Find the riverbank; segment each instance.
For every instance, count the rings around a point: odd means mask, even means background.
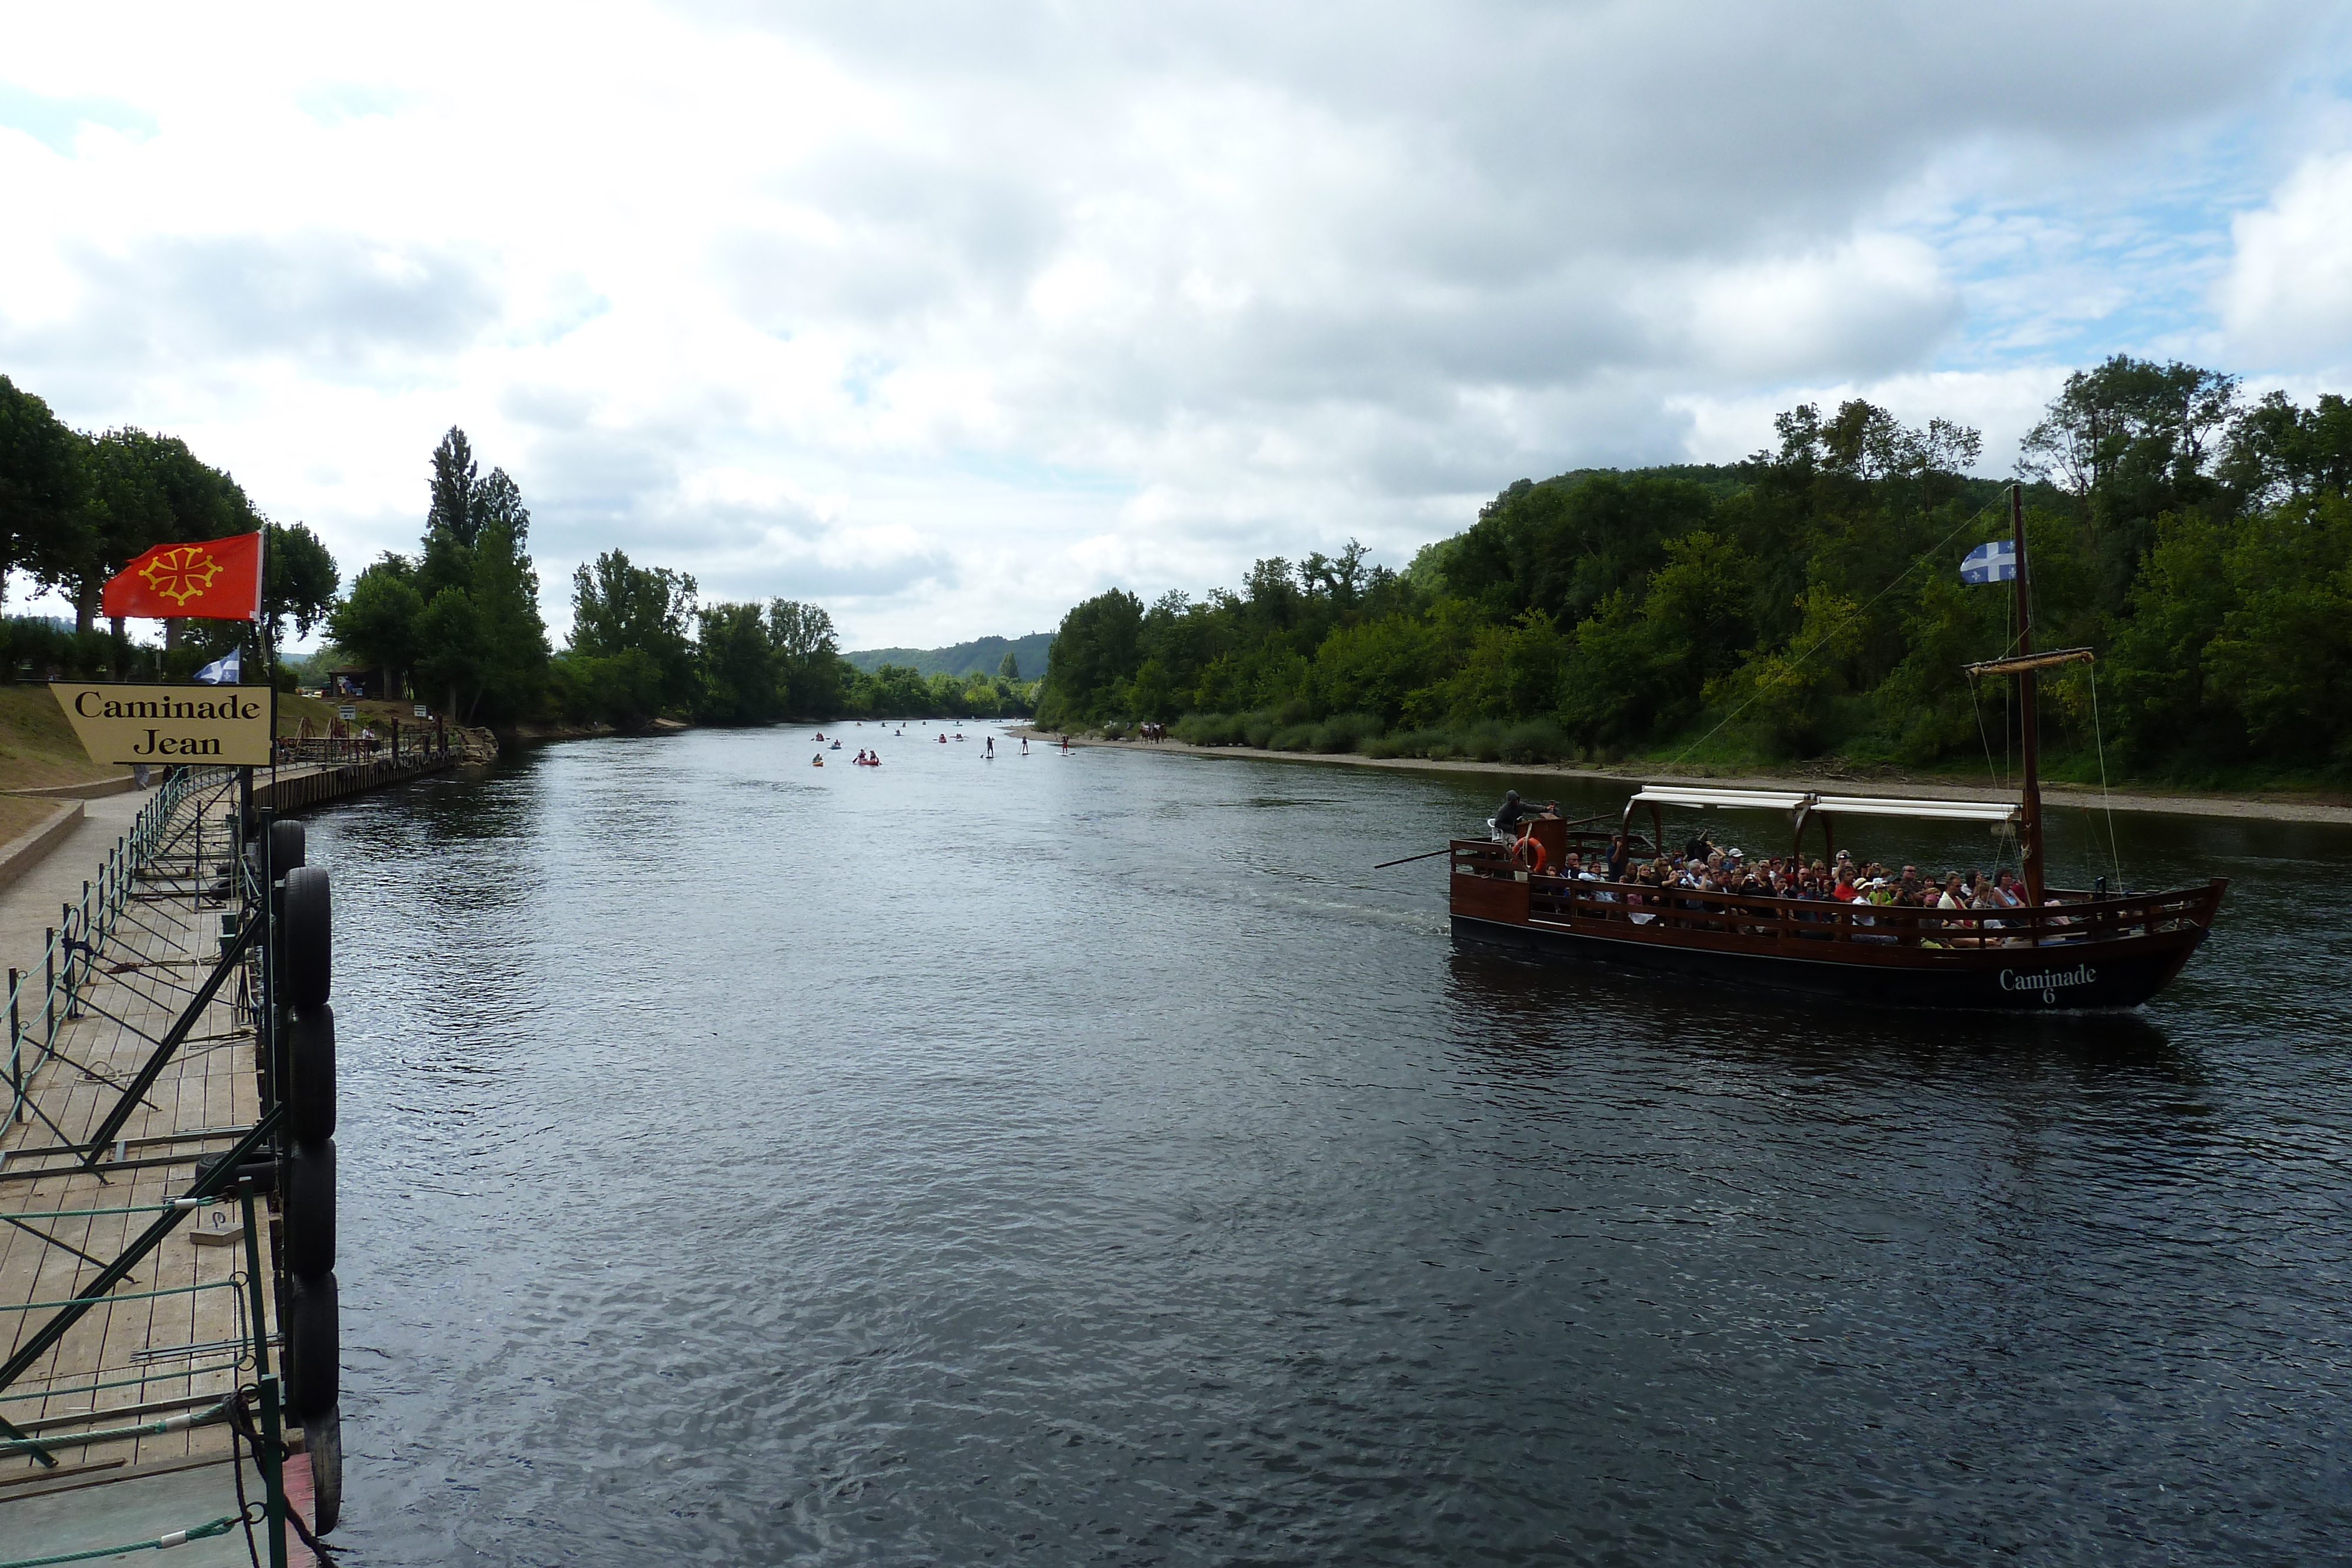
[[[1337,765],[1401,771],[1496,775],[1520,779],[1553,777],[1621,783],[1629,788],[1661,779],[1685,779],[1727,789],[1797,789],[1909,799],[1929,798],[1994,801],[2013,800],[2016,792],[1936,779],[1872,772],[1794,769],[1780,773],[1730,774],[1701,769],[1660,768],[1639,769],[1565,763],[1521,764],[1459,759],[1377,758],[1353,753],[1317,754],[1244,747],[1199,747],[1178,741],[1109,740],[1072,735],[1072,747],[1107,747],[1206,757]],[[2352,827],[2352,806],[2301,798],[2161,791],[2139,788],[2102,790],[2046,783],[2042,795],[2048,806],[2321,823]],[[1024,725],[1007,733],[1038,743],[1058,746],[1061,737]]]

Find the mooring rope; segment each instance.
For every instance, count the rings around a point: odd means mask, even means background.
[[[102,1558],[146,1549],[163,1550],[176,1547],[190,1542],[226,1535],[238,1523],[236,1515],[220,1517],[205,1524],[129,1543],[40,1557],[12,1560],[0,1563],[0,1568],[48,1568],[52,1565]]]

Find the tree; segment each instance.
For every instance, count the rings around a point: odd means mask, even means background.
[[[528,519],[492,514],[476,538],[470,594],[487,644],[487,666],[475,700],[489,699],[484,716],[511,718],[537,712],[544,688],[551,649],[538,602],[539,580],[520,537]],[[476,716],[469,705],[467,722]]]
[[[103,434],[89,445],[84,515],[68,554],[55,563],[44,580],[65,590],[76,606],[78,631],[88,632],[93,627],[105,582],[134,557],[158,543],[201,540],[257,531],[265,525],[232,477],[202,463],[181,440],[124,427]]]
[[[1016,682],[1022,679],[1017,653],[1008,648],[999,665],[998,674],[1001,678]]]
[[[2313,410],[2305,410],[2292,402],[2283,391],[2273,391],[2242,412],[2233,423],[2220,469],[2221,479],[2240,495],[2246,506],[2258,508],[2285,499],[2352,489],[2352,402],[2335,392],[2320,394]]]
[[[839,711],[841,703],[840,660],[836,635],[828,612],[817,605],[776,598],[769,605],[767,629],[779,688],[774,700],[779,713],[821,719]]]
[[[327,620],[335,604],[341,578],[333,557],[309,527],[299,522],[289,526],[266,524],[263,614],[268,642],[273,649],[280,643],[284,622],[291,618],[298,636],[307,636],[310,630]]]
[[[449,693],[449,710],[462,720],[515,718],[537,712],[544,706],[551,653],[538,601],[539,581],[528,549],[530,515],[513,481],[499,468],[483,479],[464,431],[452,426],[433,454],[425,532],[412,586],[425,608],[418,619],[417,670],[421,678]]]
[[[690,710],[697,695],[692,634],[698,587],[691,574],[636,567],[618,549],[599,554],[593,566],[583,563],[573,574],[573,625],[569,644],[575,656],[613,659],[630,653],[642,654],[655,674],[656,705]],[[632,704],[642,701],[633,688]]]
[[[2223,500],[2222,487],[2208,471],[2218,453],[2217,437],[2234,424],[2239,379],[2175,361],[2161,365],[2117,354],[2091,371],[2074,371],[2021,444],[2018,475],[2057,484],[2075,497],[2100,572],[2099,603],[2110,615],[2126,612],[2131,578],[2154,541],[2156,519],[2163,514],[2214,506]]]
[[[494,633],[473,596],[461,587],[443,587],[425,606],[415,621],[415,676],[428,689],[446,692],[446,711],[460,722],[468,724],[498,667]]]
[[[707,719],[722,724],[751,724],[772,718],[776,713],[776,668],[766,621],[760,604],[723,602],[702,607],[698,612],[700,632],[701,713]]]
[[[400,676],[418,664],[420,632],[425,604],[415,582],[415,568],[406,558],[388,552],[361,573],[346,597],[329,612],[327,622],[331,638],[352,657],[383,673],[383,687],[388,694],[401,689]],[[453,697],[448,713],[457,713]]]
[[[0,597],[5,597],[6,573],[24,569],[52,579],[74,552],[84,513],[87,477],[84,467],[85,439],[58,420],[42,399],[18,390],[5,375],[0,375]]]
[[[445,588],[467,584],[471,575],[471,554],[481,523],[479,469],[463,430],[453,425],[432,454],[428,509],[424,537],[419,588],[429,601]]]
[[[1144,612],[1141,601],[1132,593],[1114,589],[1072,609],[1065,617],[1053,646],[1039,702],[1039,721],[1050,725],[1085,723],[1108,715],[1117,686],[1131,679],[1141,661],[1139,641]],[[1253,577],[1272,591],[1289,592],[1286,563],[1261,562]],[[1277,578],[1283,588],[1272,588]]]
[[[2252,524],[2228,553],[2228,573],[2238,601],[2206,651],[2217,685],[2238,707],[2250,742],[2274,756],[2303,762],[2352,763],[2352,499],[2334,494],[2318,502],[2277,508]]]

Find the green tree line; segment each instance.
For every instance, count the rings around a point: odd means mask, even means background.
[[[1580,471],[1505,488],[1464,532],[1423,549],[1403,571],[1367,564],[1364,549],[1257,561],[1239,588],[1143,600],[1118,589],[1076,605],[1063,620],[1039,701],[1039,722],[1060,728],[1162,721],[1181,739],[1400,756],[1751,761],[1816,758],[1930,767],[2004,755],[2014,743],[2011,695],[2002,680],[1971,682],[1961,668],[2013,644],[2012,592],[1959,581],[1959,558],[1977,544],[2009,536],[2005,482],[1970,476],[1982,444],[1976,431],[1937,419],[1916,428],[1857,400],[1829,413],[1807,404],[1778,416],[1775,445],[1731,466]],[[2043,679],[2045,733],[2060,748],[2105,747],[2144,777],[2342,776],[2352,769],[2352,405],[2330,393],[2304,407],[2278,392],[2249,402],[2237,379],[2193,366],[2118,357],[2071,376],[2021,446],[2038,646],[2092,646],[2099,660]]]
[[[126,427],[92,434],[68,426],[39,399],[0,374],[0,594],[10,573],[20,572],[74,604],[75,626],[69,633],[33,617],[8,619],[0,671],[13,680],[25,666],[75,674],[182,678],[235,644],[238,623],[191,620],[166,622],[166,647],[160,651],[134,647],[119,621],[102,630],[98,625],[103,585],[131,560],[157,544],[266,532],[263,632],[273,646],[289,625],[303,636],[324,619],[336,598],[339,580],[334,559],[304,523],[281,525],[263,517],[230,475],[202,463],[181,440]]]
[[[385,694],[429,701],[460,722],[597,721],[636,726],[665,716],[729,725],[793,717],[1004,716],[1030,712],[1036,689],[1009,659],[997,674],[929,675],[894,664],[862,672],[842,657],[831,619],[821,606],[793,601],[702,603],[690,574],[637,565],[617,549],[577,568],[572,576],[573,626],[565,648],[553,647],[539,607],[540,579],[530,548],[530,515],[517,483],[500,468],[483,469],[464,430],[453,427],[432,452],[424,526],[415,552],[387,552],[361,570],[344,592],[336,560],[307,526],[266,520],[230,475],[202,463],[181,440],[126,428],[91,434],[65,425],[42,401],[0,375],[0,591],[15,571],[76,605],[73,632],[32,616],[0,620],[0,678],[25,673],[182,679],[236,643],[238,622],[170,621],[163,650],[132,644],[121,624],[97,625],[102,584],[151,545],[267,530],[264,635],[272,644],[325,624],[333,643],[311,663],[371,668]]]
[[[433,453],[425,528],[415,554],[387,553],[361,572],[328,620],[338,655],[377,672],[382,688],[436,702],[462,722],[572,721],[637,726],[666,716],[732,726],[853,715],[880,716],[982,716],[1028,712],[1032,689],[1003,678],[922,676],[891,666],[864,673],[843,658],[828,612],[797,600],[702,602],[692,574],[635,563],[623,549],[607,550],[572,572],[573,624],[565,648],[553,649],[538,607],[539,578],[528,549],[530,515],[515,483],[499,468],[484,476],[465,432],[453,427]]]

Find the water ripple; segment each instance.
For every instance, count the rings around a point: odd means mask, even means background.
[[[2290,824],[2119,818],[2137,886],[2226,869],[2240,879],[2215,941],[2162,1002],[2127,1019],[1993,1019],[1844,1010],[1453,948],[1436,862],[1370,872],[1486,814],[1486,782],[1157,756],[897,747],[886,769],[808,769],[799,732],[581,743],[529,756],[484,781],[436,781],[313,820],[310,854],[338,879],[348,1559],[361,1563],[970,1563],[1000,1557],[1108,1563],[2292,1561],[2339,1558],[2347,1538],[2352,1125],[2339,1092],[2352,1040],[2333,911],[2352,836]],[[1985,845],[1927,823],[1873,851],[1956,863]],[[2061,864],[2093,842],[2058,826]]]

